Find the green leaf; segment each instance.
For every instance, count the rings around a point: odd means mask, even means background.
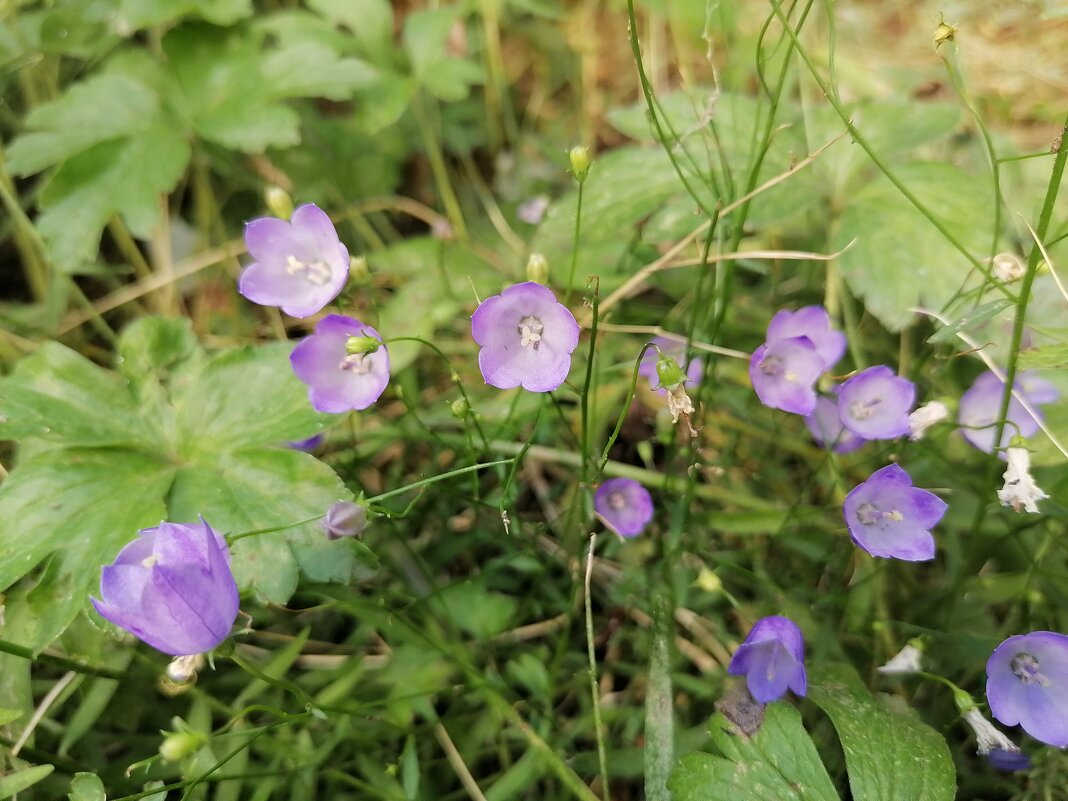
[[[19,710],[14,709],[0,708],[0,726],[4,726],[22,717],[23,713]]]
[[[8,799],[45,778],[53,772],[54,766],[47,764],[31,767],[0,777],[0,799]]]
[[[854,195],[839,220],[833,239],[832,249],[842,248],[855,238],[857,242],[840,257],[841,270],[851,290],[862,298],[867,309],[892,331],[899,331],[914,318],[909,309],[918,305],[940,308],[955,294],[972,272],[973,266],[888,180],[880,176],[866,184]],[[989,181],[968,174],[954,165],[941,163],[913,163],[895,169],[895,174],[973,255],[990,246],[987,222],[991,213]]]
[[[374,54],[387,53],[393,46],[393,30],[394,18],[392,6],[388,0],[307,0],[307,5],[335,25],[343,25],[350,30],[366,51]]]
[[[1045,345],[1038,347],[1020,351],[1018,357],[1018,364],[1021,368],[1048,369],[1058,369],[1068,367],[1068,343],[1060,343],[1058,344]]]
[[[355,58],[339,58],[335,52],[325,45],[309,42],[300,42],[266,55],[262,60],[261,69],[272,96],[279,98],[322,97],[334,100],[343,100],[351,97],[354,90],[372,84],[378,75],[377,71],[365,62]]]
[[[436,9],[415,11],[407,15],[403,33],[403,43],[412,67],[412,72],[418,82],[439,99],[446,101],[459,101],[468,96],[471,85],[479,83],[484,79],[481,67],[472,61],[448,56],[448,41],[450,33],[461,17],[462,9],[459,5]]]
[[[118,15],[119,24],[128,29],[135,30],[171,23],[187,16],[196,16],[220,26],[227,26],[252,15],[252,0],[121,0]]]
[[[480,582],[473,580],[454,582],[426,600],[439,616],[450,620],[461,629],[479,639],[486,639],[505,630],[513,624],[518,611],[518,602],[514,597],[491,592]]]
[[[99,143],[63,163],[45,187],[40,198],[41,215],[36,223],[58,267],[63,271],[72,272],[82,264],[92,259],[97,250],[102,229],[114,214],[121,214],[131,232],[137,237],[149,239],[159,219],[159,196],[170,192],[183,174],[191,153],[188,142],[170,125],[158,120],[128,139]]]
[[[156,378],[176,365],[190,358],[199,349],[190,321],[186,318],[143,317],[128,326],[122,333],[117,346],[118,364],[120,370],[130,381],[142,381],[152,377]]]
[[[711,719],[710,728],[714,744],[722,755],[695,753],[684,756],[673,771],[668,785],[676,801],[706,801],[722,799],[733,801],[840,801],[796,709],[788,703],[779,701],[766,706],[763,724],[754,735],[748,736],[719,712]]]
[[[96,365],[75,352],[55,342],[47,342],[32,355],[18,363],[13,374],[0,380],[0,437],[13,440],[35,435],[68,446],[125,447],[140,448],[158,441],[156,430],[142,417],[127,384],[115,374]]]
[[[824,665],[810,669],[808,697],[828,715],[840,738],[846,761],[852,795],[855,801],[953,801],[956,784],[953,762],[946,741],[935,731],[922,722],[900,699],[886,696],[874,700],[852,668],[844,665]]]
[[[84,772],[80,772],[75,774],[71,782],[71,790],[67,797],[72,801],[106,801],[106,793],[102,780],[95,774]]]
[[[72,85],[57,100],[37,107],[26,118],[27,131],[12,143],[7,153],[9,169],[16,175],[30,175],[78,154],[95,144],[146,130],[154,120],[159,106],[158,97],[143,84],[126,75],[102,74]]]
[[[937,344],[955,341],[958,333],[966,331],[987,321],[997,316],[1000,312],[1013,305],[1013,300],[1006,298],[1002,298],[997,300],[982,304],[972,309],[954,322],[940,329],[927,339],[928,344]]]

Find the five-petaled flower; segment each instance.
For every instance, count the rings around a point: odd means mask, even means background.
[[[1019,725],[1035,739],[1059,748],[1068,747],[1068,636],[1050,631],[1036,631],[1026,634],[1009,637],[994,650],[987,663],[987,697],[991,712],[996,719],[1008,726]]]
[[[906,379],[896,376],[890,368],[884,365],[878,365],[864,370],[848,379],[842,386],[838,395],[838,410],[843,425],[857,435],[871,440],[896,438],[909,432],[909,413],[915,401],[915,385]]]
[[[214,649],[229,635],[239,609],[239,592],[229,564],[230,556],[226,542],[201,518],[200,523],[186,524],[163,522],[157,527],[140,530],[138,538],[124,547],[111,565],[103,568],[100,588],[101,600],[91,599],[95,608],[103,617],[164,653],[177,656],[196,654]]]
[[[856,544],[873,556],[912,561],[925,561],[935,558],[935,544],[930,529],[939,522],[947,508],[947,504],[931,492],[913,487],[912,480],[905,470],[895,463],[878,470],[846,496],[843,506],[843,513],[850,535]]]
[[[529,391],[540,392],[555,390],[565,381],[571,366],[571,354],[579,343],[579,326],[571,312],[557,301],[552,291],[546,287],[532,282],[525,282],[508,287],[501,294],[484,299],[472,316],[472,337],[481,348],[478,359],[480,369],[487,384],[502,389],[509,389],[521,386]]]
[[[316,410],[329,413],[339,413],[367,408],[379,398],[387,385],[390,377],[390,363],[387,348],[383,344],[369,353],[363,342],[381,341],[381,337],[375,329],[351,317],[340,315],[328,315],[317,323],[314,334],[302,340],[291,353],[291,365],[297,377],[309,387],[309,399]],[[350,339],[361,345],[354,353],[349,346]]]
[[[804,665],[804,643],[800,630],[790,619],[780,616],[768,616],[757,621],[730,661],[727,672],[733,675],[745,675],[749,691],[755,700],[761,703],[768,703],[782,697],[789,689],[799,696],[805,696],[807,688],[807,680]]]
[[[307,317],[321,310],[339,294],[348,277],[349,255],[328,216],[314,204],[306,204],[297,208],[290,221],[270,217],[255,219],[246,224],[245,233],[246,246],[254,262],[246,267],[239,280],[239,292],[250,300],[261,305],[281,307],[283,311],[295,317]]]
[[[831,328],[830,317],[823,306],[806,306],[794,312],[783,308],[775,314],[768,324],[766,342],[771,343],[784,339],[803,336],[808,339],[822,362],[824,371],[832,369],[843,356],[847,344],[845,334]]]
[[[782,339],[759,346],[753,353],[750,361],[749,372],[752,385],[762,403],[766,406],[801,415],[811,414],[816,407],[817,395],[814,386],[815,382],[824,369],[824,364],[810,340],[804,336]]]
[[[622,537],[632,537],[640,534],[653,517],[654,510],[652,498],[648,490],[635,480],[628,478],[613,478],[605,481],[598,487],[594,499],[594,508],[597,516],[607,528]]]

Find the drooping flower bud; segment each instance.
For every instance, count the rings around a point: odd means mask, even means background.
[[[265,204],[268,210],[276,217],[283,220],[289,220],[294,211],[294,204],[292,198],[288,192],[282,188],[276,185],[271,185],[265,192]]]
[[[368,261],[366,257],[362,256],[354,256],[350,257],[350,277],[355,283],[363,285],[368,283],[371,279],[371,273]]]
[[[589,148],[582,146],[574,146],[569,152],[569,159],[572,172],[575,178],[580,184],[583,183],[588,175],[591,164],[591,158]]]
[[[367,526],[367,508],[361,504],[345,501],[340,501],[331,505],[321,523],[323,529],[329,539],[334,540],[346,537],[359,537]]]
[[[540,253],[531,253],[526,266],[526,276],[528,281],[544,285],[548,283],[549,273],[549,265],[545,256]]]
[[[382,344],[381,340],[371,336],[365,335],[359,336],[349,336],[346,341],[346,352],[351,355],[362,354],[369,354],[377,352]]]
[[[908,674],[918,672],[922,670],[921,660],[922,652],[918,646],[919,641],[915,640],[910,642],[882,666],[877,667],[876,671],[885,674]]]
[[[450,405],[450,411],[452,415],[458,419],[464,419],[470,411],[470,405],[466,398],[460,398],[453,401]]]
[[[180,761],[194,753],[207,742],[208,738],[204,733],[190,729],[188,725],[180,718],[176,717],[171,720],[176,731],[169,732],[165,731],[160,732],[166,736],[161,743],[159,749],[160,755],[165,762],[172,763]]]
[[[1009,283],[1019,280],[1026,274],[1026,266],[1021,257],[1014,253],[1008,252],[1002,252],[994,256],[992,260],[993,271],[996,277],[1002,282]]]
[[[1035,482],[1029,471],[1029,453],[1027,449],[1014,444],[1006,450],[1007,467],[1003,475],[1004,485],[998,492],[998,498],[1003,506],[1009,506],[1016,512],[1023,510],[1030,513],[1038,513],[1038,501],[1049,497]]]

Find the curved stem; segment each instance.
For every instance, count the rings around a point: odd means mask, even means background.
[[[620,433],[625,421],[627,413],[634,398],[642,361],[649,349],[656,349],[659,354],[659,349],[654,343],[646,343],[641,350],[636,360],[632,374],[630,386],[615,427],[608,439],[601,456],[597,471],[599,475],[609,460],[609,453]]]

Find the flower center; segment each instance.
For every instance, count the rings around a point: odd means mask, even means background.
[[[321,260],[317,260],[307,263],[299,261],[294,255],[287,255],[287,272],[291,275],[300,275],[310,283],[316,286],[324,286],[330,281],[332,273],[329,266]]]
[[[614,510],[619,511],[624,509],[626,505],[626,501],[622,492],[613,492],[609,494],[608,501],[608,505]]]
[[[849,408],[850,415],[856,420],[864,420],[868,419],[877,411],[877,407],[882,403],[882,398],[875,398],[865,402],[857,401],[851,404]]]
[[[863,503],[858,508],[856,514],[858,521],[864,525],[873,525],[881,518],[882,514],[877,507],[870,503]]]
[[[141,563],[143,567],[147,568],[151,568],[155,566],[158,562],[158,557],[153,554],[143,559]]]
[[[1014,675],[1025,685],[1036,684],[1043,686],[1048,686],[1050,682],[1039,670],[1040,666],[1038,659],[1030,653],[1022,652],[1013,657],[1011,661],[1011,668]]]
[[[372,362],[367,353],[357,353],[355,354],[349,354],[338,364],[338,369],[350,372],[356,375],[363,375],[369,373],[372,367]]]
[[[544,328],[542,321],[537,317],[529,314],[521,319],[517,327],[517,331],[520,336],[520,343],[523,348],[530,347],[536,351],[538,350]]]
[[[784,370],[782,359],[777,356],[766,356],[760,363],[759,368],[764,375],[771,376],[778,376],[783,374]]]

